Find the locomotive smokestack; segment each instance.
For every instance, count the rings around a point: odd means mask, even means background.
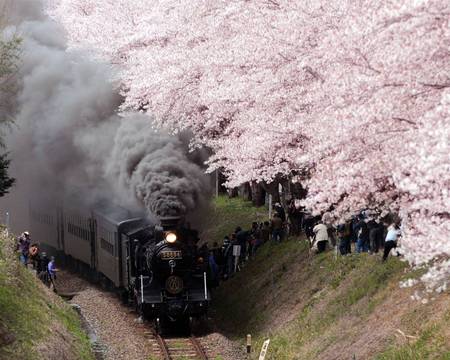
[[[160,217],[160,223],[162,227],[165,231],[177,228],[181,223],[182,221],[182,217],[180,216],[168,216],[164,217]]]

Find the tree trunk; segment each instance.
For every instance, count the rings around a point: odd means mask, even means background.
[[[250,186],[248,182],[247,182],[239,186],[239,187],[238,191],[240,197],[247,201],[251,201],[252,199],[252,195]]]
[[[272,195],[272,202],[273,204],[278,202],[279,204],[280,200],[278,189],[278,181],[274,181],[270,183],[264,183],[266,182],[261,183],[264,189],[268,194]]]
[[[254,181],[252,181],[250,185],[251,189],[252,197],[252,201],[255,206],[259,207],[264,205],[265,203],[265,198],[266,192],[263,187],[261,183],[258,183]]]

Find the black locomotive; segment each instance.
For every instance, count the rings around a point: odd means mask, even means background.
[[[132,302],[140,314],[148,319],[178,321],[206,315],[210,299],[210,293],[208,287],[208,254],[200,254],[197,248],[198,233],[183,224],[183,219],[179,217],[161,218],[159,224],[150,223],[142,217],[136,216],[125,210],[115,207],[113,212],[103,206],[86,212],[66,207],[52,207],[43,210],[30,204],[30,222],[32,235],[47,252],[54,254],[69,267],[75,268],[79,272],[86,274],[119,292],[124,301]]]
[[[208,267],[207,254],[199,253],[196,244],[198,240],[197,232],[186,227],[180,223],[180,218],[161,218],[161,226],[151,228],[154,234],[134,239],[130,249],[133,254],[134,262],[131,269],[131,287],[133,291],[134,301],[138,309],[148,318],[164,318],[174,321],[191,317],[199,317],[205,314],[210,300],[208,286]]]

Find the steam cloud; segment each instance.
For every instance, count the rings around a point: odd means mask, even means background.
[[[14,110],[17,128],[8,140],[14,171],[13,175],[17,177],[20,192],[42,199],[43,195],[48,203],[77,198],[77,202],[91,206],[100,199],[107,199],[129,208],[141,209],[145,207],[150,215],[171,215],[187,213],[206,203],[209,183],[199,163],[195,163],[189,154],[186,142],[179,137],[156,131],[152,126],[149,116],[141,114],[118,115],[117,110],[122,100],[118,94],[117,88],[111,81],[113,73],[109,66],[91,61],[82,53],[67,52],[66,41],[62,29],[43,14],[43,4],[37,0],[0,0],[0,9],[8,9],[7,24],[1,35],[6,39],[15,33],[23,39],[20,69],[17,75],[18,91]]]

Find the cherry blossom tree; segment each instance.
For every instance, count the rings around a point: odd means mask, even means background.
[[[223,168],[232,186],[248,181],[271,181],[278,175],[309,174],[299,179],[309,190],[305,204],[316,213],[329,212],[334,219],[341,219],[363,209],[397,212],[402,217],[405,235],[403,241],[407,259],[414,264],[436,264],[429,274],[428,284],[443,284],[450,274],[450,196],[450,145],[449,93],[450,83],[450,3],[440,0],[386,0],[381,3],[368,1],[207,0],[195,2],[183,0],[136,1],[116,0],[51,0],[48,12],[66,27],[73,48],[86,48],[119,67],[125,101],[122,108],[152,112],[161,126],[177,131],[188,128],[195,134],[192,146],[208,146],[215,153],[209,160],[210,169]]]

